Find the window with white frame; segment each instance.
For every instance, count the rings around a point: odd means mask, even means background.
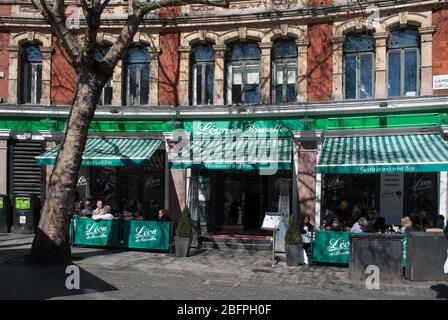
[[[149,96],[150,64],[150,53],[146,47],[132,47],[128,52],[125,58],[124,81],[123,80],[124,95],[124,102],[128,105],[143,105],[148,104]]]
[[[113,83],[112,79],[109,79],[106,83],[101,93],[101,95],[98,101],[98,105],[111,105],[112,103],[113,87]],[[105,45],[101,45],[103,46],[96,47],[94,51],[94,59],[98,62],[102,60],[110,48],[110,46]]]
[[[390,34],[387,42],[388,58],[388,93],[389,97],[409,96],[419,96],[419,90],[420,64],[419,34],[417,28],[407,28],[394,30]]]
[[[192,64],[191,83],[191,96],[193,105],[204,105],[213,104],[214,84],[215,56],[213,48],[211,44],[199,44],[192,47],[191,66]]]
[[[257,42],[239,42],[231,45],[230,46],[227,58],[227,104],[258,104],[260,101],[260,63],[261,53]]]
[[[346,37],[344,45],[344,85],[345,99],[368,99],[374,97],[374,80],[375,74],[374,70],[375,66],[375,40],[371,34],[351,34]]]
[[[281,103],[296,102],[297,88],[296,82],[297,76],[297,46],[294,40],[290,39],[277,41],[273,44],[272,55],[272,97],[272,101],[275,103]]]
[[[40,103],[42,87],[42,54],[38,44],[28,44],[21,47],[21,66],[20,76],[21,76],[19,89],[20,103],[27,104],[36,104]]]

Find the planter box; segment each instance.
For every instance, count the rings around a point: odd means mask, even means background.
[[[188,257],[190,251],[192,240],[191,238],[179,237],[176,236],[175,239],[175,246],[176,256],[179,257]]]
[[[286,256],[287,260],[287,266],[298,266],[300,262],[300,255],[299,257],[300,252],[302,249],[302,245],[285,245]]]

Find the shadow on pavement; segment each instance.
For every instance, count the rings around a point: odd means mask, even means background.
[[[67,278],[69,284],[73,284],[73,272],[66,273],[67,266],[39,267],[32,265],[28,260],[28,249],[19,249],[15,250],[6,250],[1,253],[11,255],[11,259],[0,265],[0,299],[46,299],[91,293],[113,291],[118,289],[73,263],[73,265],[79,268],[80,289],[69,290],[66,286]],[[89,299],[90,295],[86,295],[84,299]]]
[[[98,249],[94,251],[78,252],[73,252],[73,247],[72,249],[72,257],[73,261],[80,260],[91,257],[107,255],[123,253],[127,250],[113,249]],[[90,249],[94,249],[96,248],[92,248]]]
[[[205,249],[192,249],[194,248],[190,249],[190,252],[189,257],[190,257],[194,256],[199,255],[209,250]]]
[[[448,299],[448,286],[443,284],[439,284],[431,286],[431,289],[436,292],[437,292],[437,299]]]

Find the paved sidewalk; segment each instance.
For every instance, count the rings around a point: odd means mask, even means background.
[[[234,250],[192,250],[192,256],[180,259],[171,254],[136,251],[113,250],[93,248],[73,248],[74,263],[81,269],[81,290],[67,290],[65,286],[66,277],[65,267],[43,268],[35,268],[25,261],[33,236],[8,235],[0,234],[0,298],[13,299],[21,298],[30,299],[252,299],[256,300],[271,299],[448,299],[448,283],[439,283],[400,281],[393,283],[381,283],[381,290],[366,290],[365,284],[349,281],[347,268],[322,266],[300,267],[286,267],[284,255],[279,254],[280,261],[276,268],[272,268],[269,252]]]

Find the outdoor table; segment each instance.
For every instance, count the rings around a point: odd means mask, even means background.
[[[128,248],[170,251],[171,247],[172,231],[172,222],[153,221],[135,220],[127,220],[123,222],[123,247]]]
[[[111,220],[95,220],[90,218],[77,216],[72,219],[73,228],[71,228],[72,232],[72,243],[75,245],[84,245],[104,247],[114,247],[118,248],[120,243],[119,230],[119,220],[115,218]]]

